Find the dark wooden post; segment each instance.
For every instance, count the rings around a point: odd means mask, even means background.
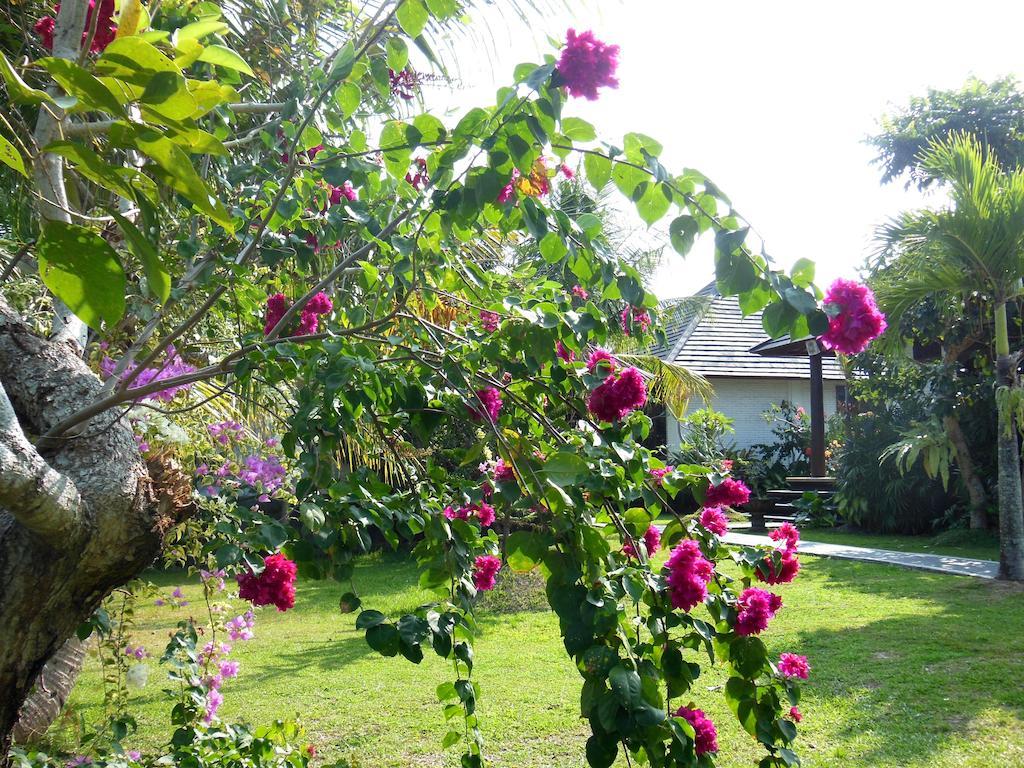
[[[807,342],[810,365],[811,437],[811,477],[824,477],[826,473],[825,456],[825,428],[823,388],[822,359],[821,351],[815,339]]]

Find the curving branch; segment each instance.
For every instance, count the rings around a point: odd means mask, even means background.
[[[41,457],[25,436],[6,391],[0,383],[0,505],[20,523],[56,548],[64,549],[78,541],[83,528],[82,500],[75,483],[66,476],[55,470]]]

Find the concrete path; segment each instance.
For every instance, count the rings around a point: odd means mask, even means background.
[[[799,553],[805,554],[887,564],[954,575],[960,575],[991,579],[996,577],[998,566],[997,561],[971,559],[952,556],[885,550],[800,540]],[[731,531],[724,537],[727,543],[742,545],[770,545],[775,544],[766,536]]]

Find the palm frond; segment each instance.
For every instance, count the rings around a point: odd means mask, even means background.
[[[664,404],[677,417],[685,413],[690,400],[696,396],[705,402],[709,401],[712,394],[712,388],[709,382],[701,376],[693,373],[684,367],[664,360],[655,355],[622,353],[616,352],[617,357],[636,366],[645,374],[649,382],[648,388],[650,399]]]

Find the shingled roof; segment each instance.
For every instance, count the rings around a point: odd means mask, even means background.
[[[743,317],[737,297],[720,297],[712,284],[703,289],[698,295],[711,297],[710,306],[704,312],[693,312],[680,323],[666,323],[666,331],[671,347],[662,357],[706,377],[809,379],[809,365],[806,357],[772,357],[753,353],[751,349],[771,339],[763,330],[760,312]],[[843,372],[834,357],[824,357],[823,362],[823,378],[827,380],[844,380]]]

